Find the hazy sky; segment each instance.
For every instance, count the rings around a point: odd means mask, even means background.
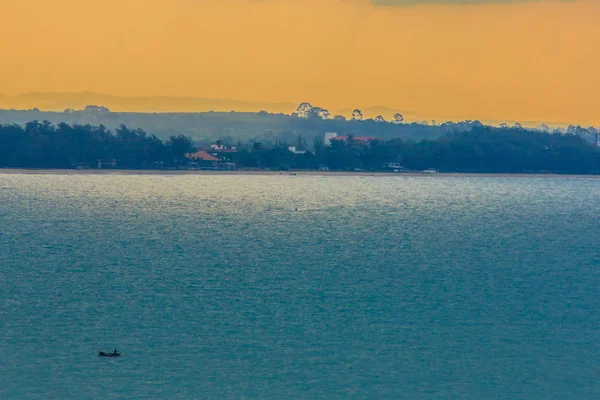
[[[4,0],[0,0],[0,93],[90,91],[120,95],[180,95],[264,101],[306,101],[329,109],[383,105],[435,119],[458,119],[556,121],[600,124],[600,1],[414,0]]]

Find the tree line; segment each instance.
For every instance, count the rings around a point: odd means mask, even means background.
[[[130,129],[123,125],[113,131],[103,126],[58,124],[54,125],[47,121],[31,121],[22,126],[18,125],[0,125],[0,167],[35,168],[74,168],[82,166],[96,167],[99,162],[116,161],[119,168],[139,169],[158,165],[177,166],[185,163],[185,155],[194,147],[191,139],[182,135],[172,136],[164,142],[140,129]]]
[[[255,145],[254,149],[237,153],[236,164],[247,167],[290,169],[315,169],[323,167],[333,170],[357,170],[376,171],[385,169],[385,164],[394,163],[399,164],[407,170],[418,171],[433,169],[444,172],[503,173],[553,173],[576,174],[600,174],[600,149],[577,135],[557,133],[545,133],[518,128],[497,128],[486,126],[475,126],[468,130],[453,131],[436,140],[406,141],[399,139],[393,139],[385,141],[376,139],[367,143],[355,140],[350,134],[347,141],[332,141],[331,146],[326,146],[320,138],[315,139],[312,150],[300,155],[291,153],[287,150],[288,142],[269,148]]]
[[[400,139],[361,141],[348,134],[348,140],[335,140],[328,147],[319,136],[310,144],[299,135],[296,142],[281,140],[274,143],[249,142],[245,144],[238,143],[238,152],[227,153],[227,161],[234,162],[238,168],[254,168],[283,170],[296,169],[364,170],[379,171],[388,163],[400,164],[407,170],[435,169],[444,172],[534,173],[600,174],[600,149],[575,134],[546,133],[516,128],[497,128],[476,125],[469,130],[453,131],[438,139],[416,141]],[[192,139],[183,135],[175,135],[164,141],[139,129],[130,129],[123,125],[113,131],[102,126],[57,124],[33,121],[23,125],[0,125],[0,167],[31,168],[74,168],[82,166],[95,167],[99,161],[116,160],[117,167],[131,169],[185,167],[188,163],[186,154],[195,148]],[[290,152],[290,145],[305,152]]]

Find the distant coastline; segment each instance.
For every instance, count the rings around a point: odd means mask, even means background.
[[[461,128],[456,126],[447,134],[437,139],[416,141],[398,138],[385,140],[378,137],[326,132],[316,136],[310,141],[300,132],[287,139],[281,138],[274,142],[249,141],[233,143],[230,139],[218,140],[209,144],[194,143],[193,139],[182,134],[170,136],[168,140],[163,140],[140,129],[131,129],[123,125],[113,131],[103,126],[42,122],[33,120],[23,125],[0,125],[0,167],[27,170],[111,171],[145,171],[140,173],[186,173],[207,174],[211,171],[234,174],[287,174],[291,171],[310,171],[305,173],[314,175],[341,174],[368,176],[377,173],[392,176],[396,174],[431,175],[439,173],[483,176],[479,174],[515,174],[600,175],[600,150],[596,133],[594,144],[573,133],[527,131],[521,127],[494,128],[474,122]],[[377,123],[373,122],[375,135]]]
[[[400,172],[371,172],[337,171],[301,170],[289,171],[251,170],[218,171],[202,170],[129,170],[89,169],[85,170],[67,169],[36,169],[14,168],[0,168],[0,175],[145,175],[149,176],[156,175],[190,175],[213,176],[287,176],[291,177],[306,176],[350,177],[460,177],[505,178],[509,177],[520,178],[587,178],[600,179],[600,175],[593,175],[542,173],[461,173],[454,172],[450,173]]]

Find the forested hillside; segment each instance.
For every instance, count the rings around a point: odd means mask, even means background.
[[[201,143],[222,139],[231,143],[255,141],[272,142],[282,137],[296,137],[300,132],[309,142],[326,132],[335,132],[342,135],[352,134],[358,136],[373,136],[383,139],[399,138],[416,140],[437,138],[449,132],[450,126],[429,126],[422,124],[379,122],[372,119],[360,121],[336,119],[304,118],[282,114],[235,112],[169,113],[130,113],[110,112],[100,106],[88,110],[60,112],[0,110],[0,124],[17,124],[22,125],[29,121],[37,120],[41,121],[45,120],[55,123],[102,125],[108,128],[115,129],[123,124],[150,132],[160,138],[165,139],[172,135],[186,135]]]

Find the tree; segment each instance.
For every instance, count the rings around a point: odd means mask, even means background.
[[[323,151],[325,147],[326,147],[322,138],[318,136],[316,136],[313,141],[313,148],[315,152],[316,155],[320,155]]]
[[[302,102],[297,108],[296,111],[292,115],[299,118],[309,118],[311,110],[313,109],[313,107],[310,103],[306,102]]]
[[[394,121],[393,119],[392,123],[397,124],[402,124],[404,122],[404,118],[402,114],[398,113],[397,113],[395,114],[394,115]]]
[[[352,114],[352,115],[351,119],[354,121],[361,121],[363,120],[363,116],[362,112],[358,109],[355,109]]]
[[[89,105],[84,108],[85,113],[86,112],[91,112],[106,113],[110,112],[110,110],[103,106]]]
[[[328,110],[320,108],[318,108],[317,112],[317,116],[322,119],[325,120],[330,119],[330,114]]]
[[[311,119],[318,119],[323,120],[328,119],[330,118],[330,114],[328,110],[318,107],[313,107],[306,113],[304,118]]]
[[[551,132],[551,128],[547,125],[542,123],[536,128],[540,131],[545,133],[549,133]]]
[[[296,146],[297,150],[304,150],[306,147],[306,143],[301,133],[298,133],[297,135]]]
[[[193,147],[193,143],[190,138],[181,134],[176,136],[170,136],[169,140],[167,143],[167,147],[175,162],[178,167],[182,165],[181,164],[185,159],[185,155],[191,151]]]

